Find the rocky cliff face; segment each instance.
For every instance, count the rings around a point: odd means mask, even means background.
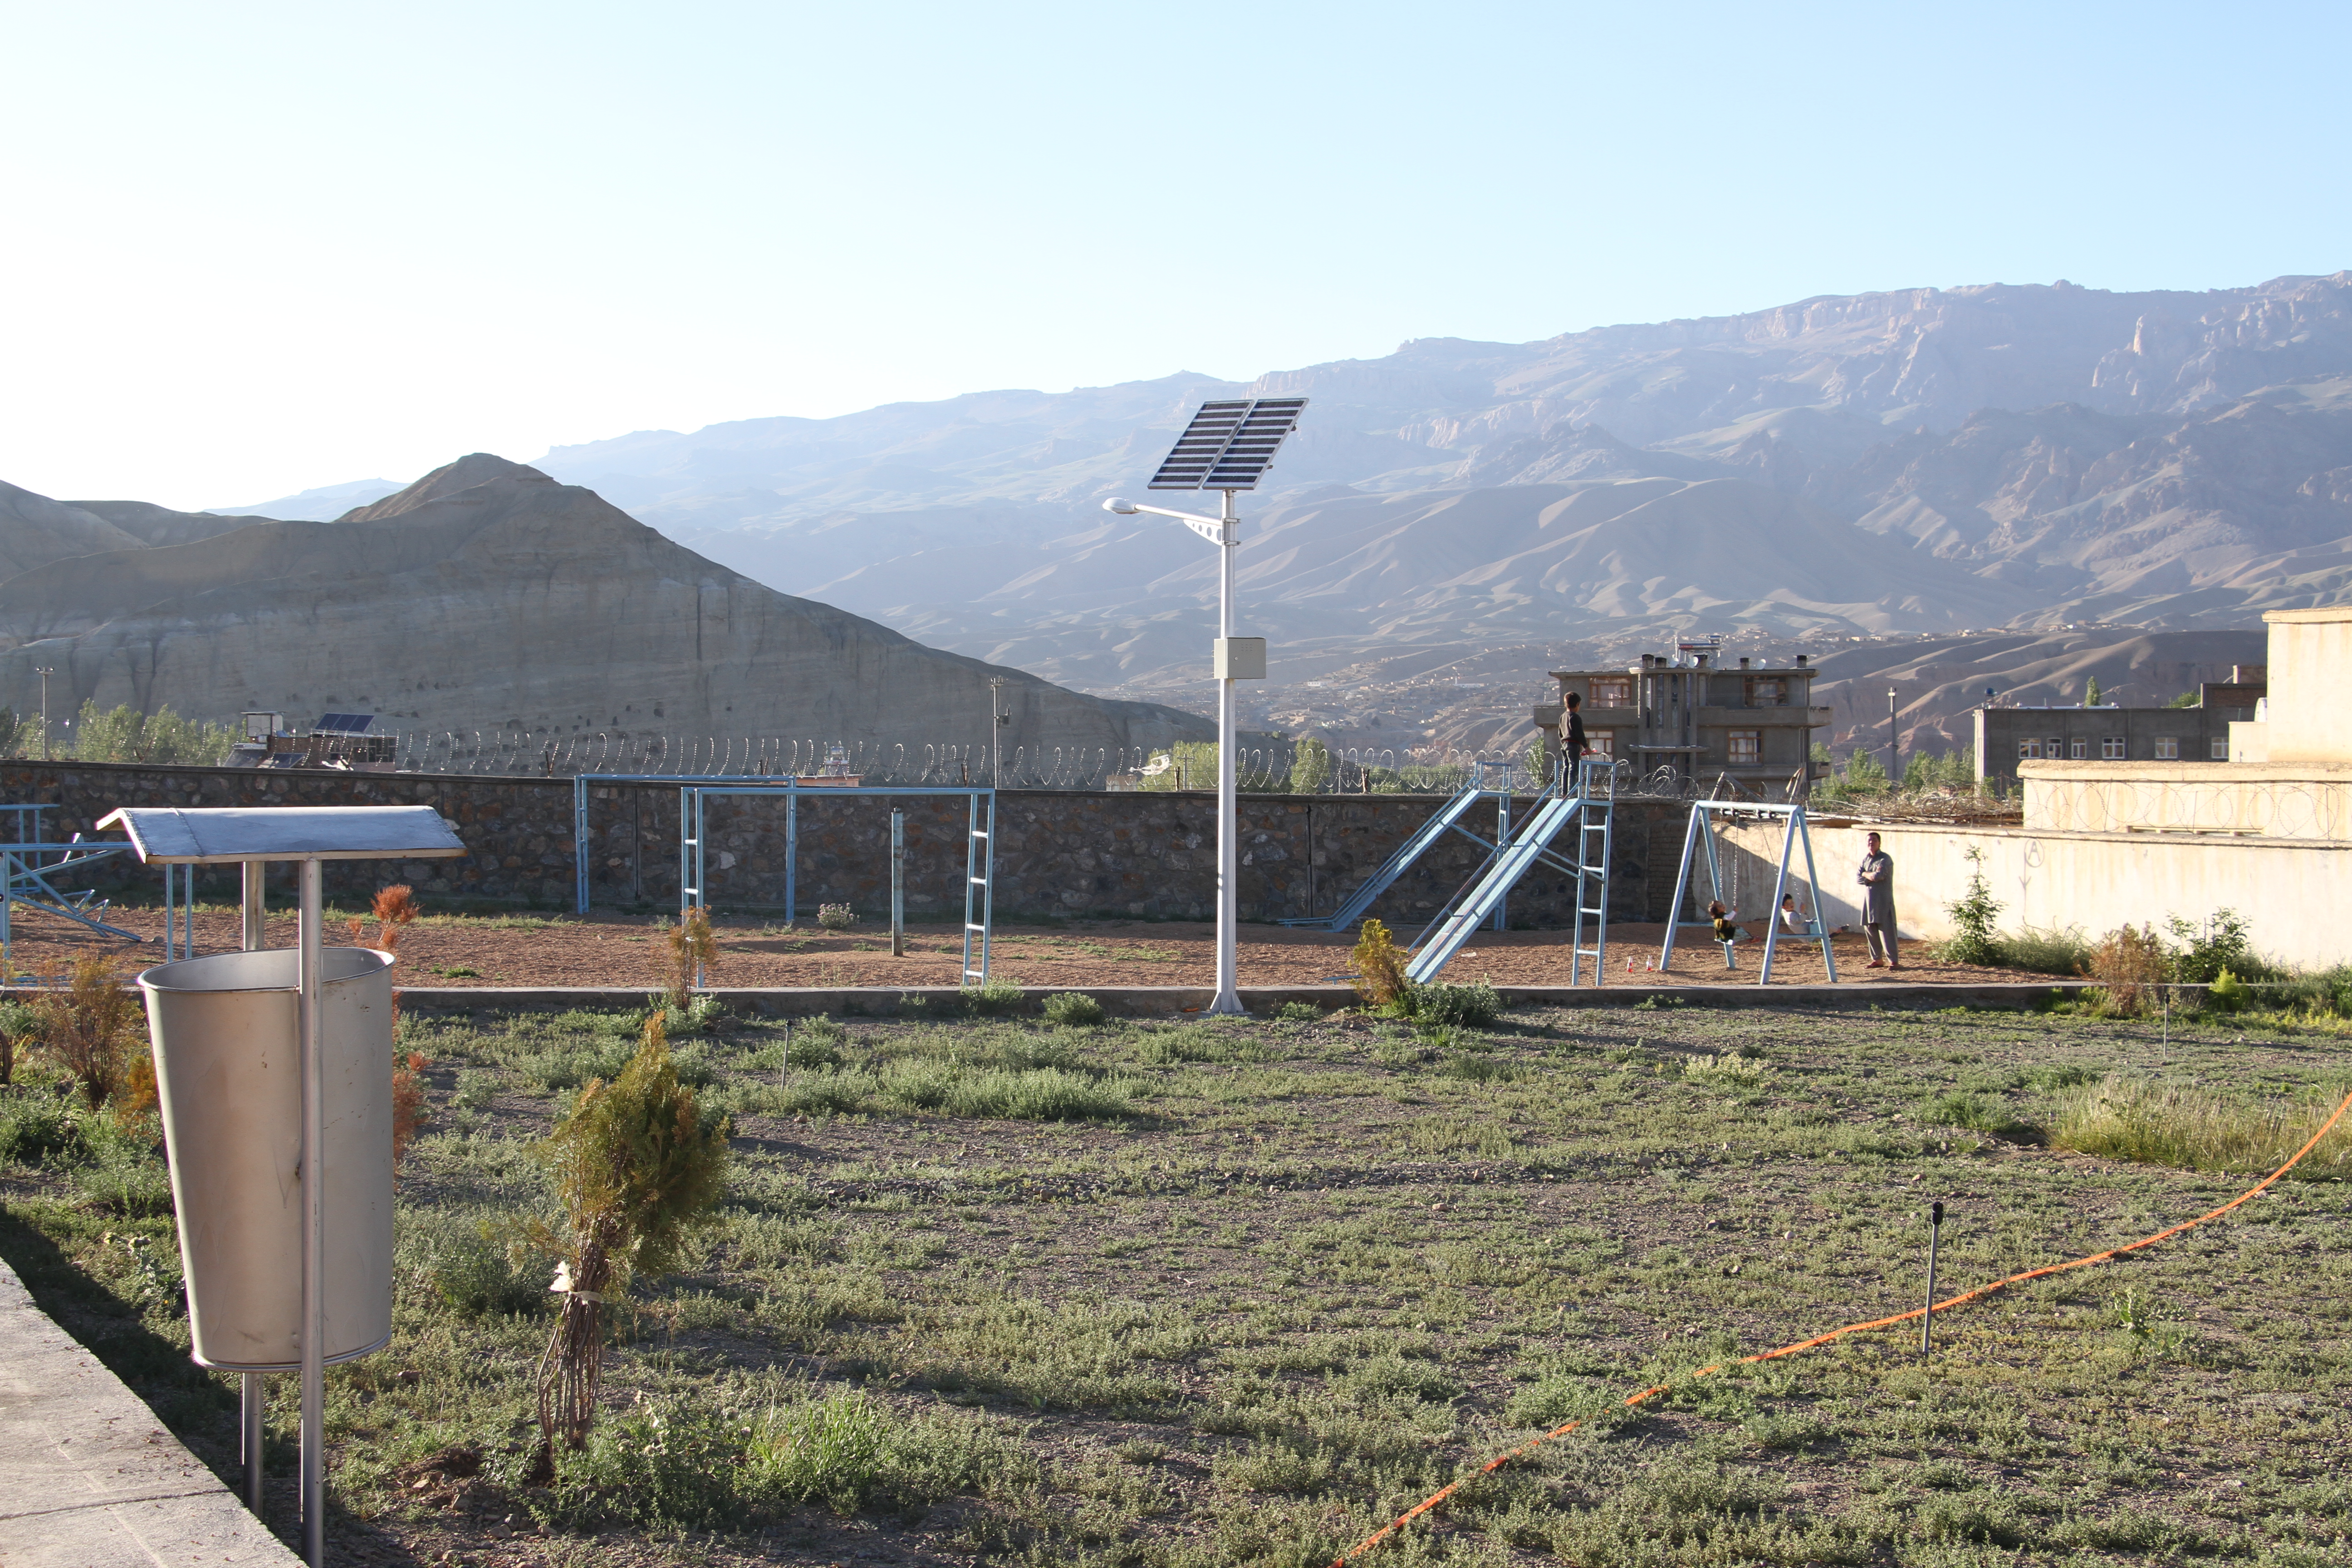
[[[1603,328],[1524,345],[1419,339],[1386,357],[1279,372],[1245,385],[1188,376],[1057,395],[1006,391],[821,420],[748,420],[685,437],[656,432],[550,453],[551,471],[605,485],[641,516],[749,575],[871,616],[927,640],[1105,689],[1177,676],[1199,658],[1189,630],[1213,605],[1213,563],[1163,524],[1107,525],[1093,502],[1137,488],[1200,398],[1251,393],[1308,395],[1309,414],[1245,511],[1242,616],[1283,650],[1374,656],[1467,638],[1596,639],[1643,626],[1852,636],[2116,621],[2186,630],[2248,625],[2264,609],[2340,600],[2352,579],[2352,272],[2207,292],[2113,293],[2065,284],[1903,290],[1810,300],[1734,317]]]
[[[940,651],[825,605],[778,593],[682,548],[585,490],[505,460],[477,453],[331,523],[218,518],[122,503],[59,503],[16,490],[0,492],[0,561],[21,568],[0,584],[0,702],[30,707],[37,665],[52,665],[51,713],[89,700],[219,718],[245,709],[281,710],[299,723],[331,710],[379,713],[379,728],[543,734],[764,735],[800,740],[971,745],[987,737],[988,679],[1003,678],[1014,720],[1004,743],[1033,748],[1133,748],[1207,733],[1203,721],[1169,709],[1084,697],[1017,671]]]

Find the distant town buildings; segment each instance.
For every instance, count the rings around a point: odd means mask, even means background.
[[[1678,780],[1706,784],[1726,778],[1748,795],[1781,799],[1803,795],[1817,770],[1811,759],[1813,731],[1830,726],[1831,710],[1811,705],[1811,684],[1817,674],[1802,653],[1786,664],[1764,664],[1742,656],[1733,667],[1718,663],[1717,641],[1683,644],[1673,657],[1643,654],[1639,663],[1623,668],[1552,671],[1561,701],[1535,709],[1534,722],[1557,741],[1564,733],[1567,696],[1579,694],[1587,739],[1596,754],[1631,762],[1647,777],[1664,770]]]
[[[2225,762],[2231,760],[2231,724],[2252,721],[2266,694],[2267,665],[2234,665],[2229,681],[2201,683],[2196,707],[2046,706],[1984,705],[1974,713],[1975,770],[1979,781],[2016,782],[2022,762]]]

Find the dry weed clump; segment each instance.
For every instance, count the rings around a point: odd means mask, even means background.
[[[92,1110],[107,1102],[131,1082],[137,1064],[148,1061],[144,1047],[144,1011],[139,997],[123,988],[113,955],[92,951],[50,977],[52,983],[32,1004],[42,1049],[75,1083]],[[147,1064],[146,1093],[152,1102],[153,1091],[152,1063]]]
[[[707,910],[698,907],[689,910],[679,923],[662,927],[668,952],[668,972],[665,987],[667,1005],[682,1013],[688,1007],[693,991],[701,982],[705,971],[716,963],[719,950]]]
[[[413,1052],[396,1058],[392,1084],[393,1142],[394,1168],[398,1168],[406,1152],[429,1117],[421,1074],[428,1060],[421,1054]]]
[[[2338,1102],[2332,1099],[2257,1104],[2185,1086],[2162,1084],[2122,1074],[2113,1074],[2066,1101],[2052,1140],[2055,1145],[2103,1158],[2184,1169],[2265,1175],[2284,1165],[2324,1124]],[[2352,1174],[2352,1116],[2347,1116],[2294,1168],[2294,1180],[2326,1180]]]
[[[1360,929],[1360,939],[1350,954],[1358,973],[1354,988],[1366,1002],[1376,1008],[1391,1006],[1408,993],[1410,983],[1405,973],[1406,955],[1396,947],[1389,929],[1379,920],[1367,920]]]
[[[2147,1010],[2154,1002],[2168,975],[2169,965],[2167,949],[2152,925],[2137,928],[2126,924],[2104,936],[2090,956],[2086,973],[2105,988],[2107,1009],[2119,1016],[2133,1016]]]
[[[375,948],[387,952],[396,952],[403,929],[420,916],[422,910],[409,885],[394,885],[379,889],[372,900],[371,913],[377,924]],[[352,916],[346,922],[352,946],[364,947],[370,945],[365,940],[365,919]]]

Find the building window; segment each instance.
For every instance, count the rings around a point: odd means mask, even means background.
[[[2125,737],[2110,737],[2102,739],[2102,761],[2120,761],[2126,759],[2126,744]]]
[[[2155,755],[2158,760],[2179,760],[2179,742],[2178,737],[2168,736],[2158,736],[2155,742]]]
[[[1617,679],[1594,679],[1590,683],[1589,701],[1596,708],[1620,708],[1633,706],[1633,681],[1629,678]]]
[[[2042,757],[2041,742],[2033,739],[2020,739],[2019,743],[2019,761],[2038,760]]]
[[[2210,741],[2210,760],[2225,762],[2229,760],[2229,741],[2223,737],[2216,737]]]
[[[2046,742],[2044,755],[2048,760],[2062,760],[2064,756],[2064,744],[2062,738],[2053,737]]]
[[[1613,743],[1613,731],[1587,731],[1587,739],[1592,757],[1614,761]]]
[[[2088,755],[2088,742],[2086,739],[2077,738],[2070,742],[2069,756],[2073,760],[2086,760]]]
[[[1755,764],[1760,762],[1760,731],[1728,731],[1728,759],[1731,765]]]
[[[1747,702],[1748,706],[1786,706],[1788,701],[1787,684],[1785,678],[1767,678],[1750,677],[1747,682]]]

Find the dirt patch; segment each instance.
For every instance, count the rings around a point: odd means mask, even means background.
[[[413,985],[656,986],[667,951],[655,917],[599,912],[585,916],[429,917],[405,930],[397,981]],[[724,987],[956,986],[963,967],[963,939],[955,928],[910,927],[903,957],[889,953],[887,931],[827,931],[814,925],[719,918],[720,957],[709,983]],[[991,973],[1030,987],[1212,985],[1214,974],[1213,924],[1115,921],[1050,927],[1006,925],[992,933]],[[46,976],[95,946],[118,952],[127,971],[163,962],[161,910],[115,908],[106,920],[144,939],[138,943],[100,936],[42,910],[20,910],[15,920],[12,976]],[[1243,985],[1344,984],[1351,977],[1352,934],[1244,924],[1237,946]],[[1442,979],[1512,985],[1565,985],[1571,980],[1569,931],[1480,932],[1448,965]],[[1870,970],[1862,937],[1832,937],[1839,984],[1985,984],[2039,978],[2013,971],[1930,961],[1924,943],[1909,944],[1902,970]],[[1703,931],[1679,936],[1669,975],[1680,984],[1755,984],[1764,944],[1741,942],[1727,969],[1720,947]],[[1604,984],[1654,984],[1663,926],[1622,923],[1610,928]],[[1821,984],[1828,979],[1818,946],[1783,942],[1774,953],[1773,984]],[[237,950],[239,918],[233,910],[199,910],[195,950],[201,954]],[[294,917],[272,913],[265,945],[294,946]],[[329,919],[329,942],[350,940],[340,920]]]

